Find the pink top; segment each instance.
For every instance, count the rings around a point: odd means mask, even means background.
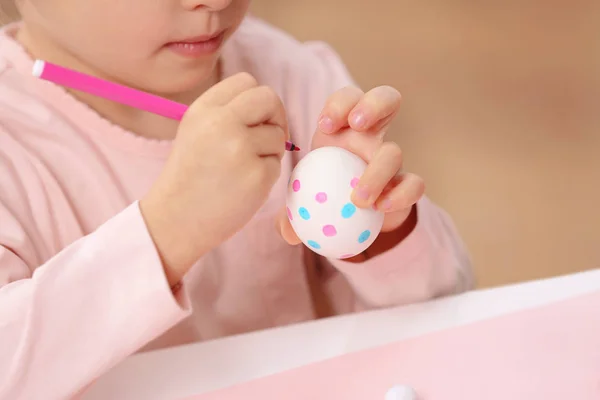
[[[141,138],[108,122],[56,85],[31,76],[33,61],[12,38],[16,25],[0,32],[0,399],[71,398],[118,361],[141,349],[158,348],[315,319],[316,314],[307,271],[314,271],[315,259],[304,262],[303,247],[286,245],[274,228],[274,217],[284,203],[286,184],[299,153],[287,153],[284,159],[282,175],[266,204],[242,231],[199,261],[184,280],[183,288],[174,297],[167,283],[157,254],[136,204],[158,175],[170,150],[170,142]],[[449,217],[425,197],[418,204],[418,225],[405,241],[392,250],[361,265],[332,260],[316,276],[335,314],[408,303],[469,289],[472,283],[469,258]],[[339,57],[323,43],[299,43],[285,34],[250,17],[223,49],[224,75],[246,70],[281,94],[289,114],[293,142],[308,150],[311,135],[315,131],[317,117],[329,93],[353,83]]]

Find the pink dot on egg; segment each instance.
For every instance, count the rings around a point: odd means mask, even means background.
[[[290,209],[287,206],[286,208],[288,217],[290,221],[293,220],[293,216]]]
[[[337,232],[336,228],[332,225],[325,225],[322,230],[324,235],[328,237],[332,237],[336,235],[337,233]]]
[[[356,186],[357,186],[359,182],[359,178],[356,178],[356,177],[351,180],[350,184],[352,188],[356,188]]]
[[[325,203],[327,200],[327,194],[323,192],[318,192],[320,193],[317,193],[315,198],[318,203]]]
[[[301,186],[300,181],[296,179],[297,180],[294,180],[292,184],[292,189],[293,187],[294,192],[298,192],[299,191]]]

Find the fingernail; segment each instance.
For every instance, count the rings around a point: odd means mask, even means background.
[[[370,195],[370,193],[367,187],[365,186],[359,186],[356,190],[356,194],[359,199],[365,201],[369,199]]]
[[[359,129],[365,127],[366,123],[366,119],[365,115],[361,112],[356,112],[351,116],[351,120],[352,126]]]
[[[390,199],[385,199],[381,204],[379,208],[379,209],[383,211],[387,211],[391,209],[392,207],[392,203]]]
[[[332,119],[327,116],[322,116],[319,121],[319,129],[323,132],[328,133],[332,133],[334,128]]]

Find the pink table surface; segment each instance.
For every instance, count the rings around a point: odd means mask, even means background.
[[[347,400],[384,399],[385,392],[393,385],[402,384],[412,386],[423,400],[600,400],[600,290],[592,293],[548,305],[405,340],[368,350],[353,353],[201,395],[190,397],[186,400],[218,400],[275,399],[298,400],[340,399]]]
[[[187,345],[133,355],[100,378],[83,394],[82,400],[129,400],[133,399],[156,400],[173,400],[211,392],[337,357],[406,340],[418,341],[424,336],[538,307],[542,307],[600,291],[600,269],[591,271],[505,286],[474,291],[425,303],[348,315]],[[409,368],[406,376],[402,369],[395,370],[394,383],[418,384],[411,378],[413,371]],[[457,361],[465,357],[464,351],[455,351],[450,347],[447,358],[458,352]],[[466,381],[478,380],[487,370],[482,370]],[[456,367],[451,362],[444,373],[450,375]],[[490,377],[498,388],[504,384],[502,380]],[[415,366],[421,368],[427,360],[420,360]],[[564,322],[555,320],[559,330]],[[440,359],[433,361],[435,372]],[[564,399],[579,400],[569,395]],[[477,346],[475,341],[469,349]]]

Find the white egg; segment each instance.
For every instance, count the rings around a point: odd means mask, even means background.
[[[383,224],[384,214],[373,209],[364,209],[356,207],[351,200],[352,191],[368,165],[358,156],[344,149],[337,147],[323,147],[310,152],[301,159],[293,171],[288,185],[287,204],[288,217],[295,232],[305,245],[318,254],[329,258],[342,259],[356,255],[367,249],[379,234]]]
[[[414,390],[408,386],[396,385],[391,388],[387,391],[385,396],[385,400],[417,400],[417,396]]]

